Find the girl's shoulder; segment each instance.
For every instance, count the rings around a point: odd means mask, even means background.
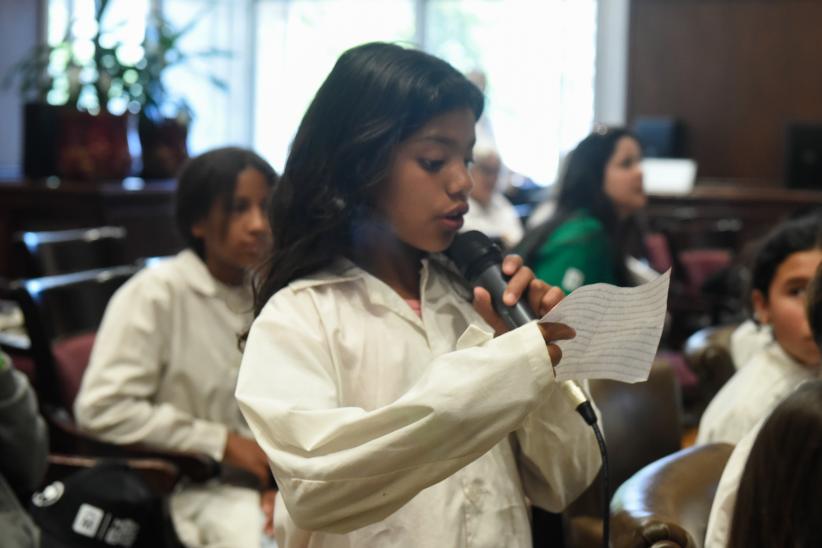
[[[120,289],[117,293],[127,294],[130,301],[139,301],[144,300],[168,302],[175,300],[184,295],[197,294],[212,296],[216,294],[217,288],[216,282],[208,271],[204,262],[191,250],[184,250],[176,255],[153,262],[134,274]]]

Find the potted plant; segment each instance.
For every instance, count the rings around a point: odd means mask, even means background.
[[[129,148],[129,131],[138,130],[142,153],[142,175],[147,178],[172,177],[187,156],[186,139],[192,112],[186,101],[171,94],[162,80],[165,69],[199,57],[228,56],[228,52],[216,49],[187,53],[180,48],[180,40],[199,22],[200,16],[195,17],[181,29],[177,29],[154,10],[149,16],[139,58],[121,55],[121,42],[112,42],[102,22],[110,0],[100,0],[95,13],[96,31],[91,41],[93,54],[80,55],[68,33],[59,44],[38,46],[8,72],[5,85],[19,79],[20,92],[27,102],[25,107],[24,172],[29,177],[53,175],[77,179],[120,178],[138,170],[139,162],[132,163],[132,157],[139,160],[140,154]],[[211,76],[211,82],[224,90],[226,83]]]

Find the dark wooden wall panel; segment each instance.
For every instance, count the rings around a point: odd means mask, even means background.
[[[745,179],[758,184],[779,185],[783,184],[785,135],[787,124],[792,121],[822,122],[822,0],[632,0],[629,36],[628,121],[643,115],[680,117],[686,125],[687,153],[698,161],[700,179]]]

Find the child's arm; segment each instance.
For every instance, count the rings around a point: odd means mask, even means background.
[[[589,486],[594,479],[601,466],[601,458],[595,437],[591,429],[569,403],[558,384],[551,384],[541,398],[541,403],[525,420],[516,433],[519,444],[519,461],[524,490],[533,503],[551,512],[560,512]]]
[[[492,334],[470,327],[457,346],[477,345],[440,356],[431,363],[417,384],[393,403],[370,411],[357,407],[339,407],[337,375],[323,331],[321,319],[308,293],[283,290],[275,296],[254,324],[246,348],[237,388],[239,404],[260,445],[267,453],[291,517],[301,529],[346,532],[385,518],[427,487],[442,480],[482,455],[519,427],[547,392],[553,378],[545,341],[534,323],[492,339]]]

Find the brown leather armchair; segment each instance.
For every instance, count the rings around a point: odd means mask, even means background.
[[[716,394],[736,371],[731,354],[730,345],[731,335],[739,324],[728,324],[730,325],[712,326],[701,329],[690,336],[685,343],[683,351],[684,357],[690,369],[698,378],[695,393],[688,395],[687,410],[690,416],[688,422],[696,424],[704,410]]]
[[[713,498],[723,470],[733,448],[730,444],[721,443],[688,448],[652,463],[635,474],[618,489],[611,501],[612,543],[613,548],[702,548]]]

